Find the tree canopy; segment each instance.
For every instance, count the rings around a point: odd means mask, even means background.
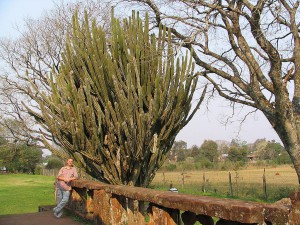
[[[22,173],[26,173],[35,174],[35,170],[37,166],[41,163],[42,163],[42,155],[43,153],[41,149],[35,147],[29,146],[24,143],[18,142],[12,143],[2,138],[0,138],[0,167],[5,167],[7,172],[15,173],[17,172]]]

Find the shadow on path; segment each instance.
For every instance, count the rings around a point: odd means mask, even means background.
[[[52,209],[46,209],[48,210],[44,210],[41,212],[24,214],[12,215],[0,215],[0,225],[82,225],[85,224],[78,221],[75,221],[74,216],[73,218],[69,215],[71,214],[65,213],[60,219],[56,218],[53,214]]]

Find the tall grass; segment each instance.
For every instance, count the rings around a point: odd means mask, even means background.
[[[298,188],[298,180],[294,169],[289,164],[284,166],[270,167],[265,169],[266,185],[266,193],[264,192],[263,185],[263,180],[264,168],[254,167],[233,171],[208,170],[178,171],[171,171],[173,172],[166,171],[157,173],[151,185],[151,188],[163,190],[168,190],[171,184],[178,189],[180,193],[221,197],[230,198],[235,198],[254,201],[265,202],[275,202],[283,198],[288,198],[290,194]],[[229,186],[229,172],[231,172],[232,178],[232,195],[230,195]]]
[[[14,174],[1,174],[0,177],[0,215],[29,213],[38,211],[38,206],[43,205],[55,205],[54,192],[54,177],[50,177],[38,175]]]

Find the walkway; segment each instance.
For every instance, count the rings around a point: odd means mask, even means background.
[[[77,221],[75,221],[75,217],[72,217],[67,213],[64,215],[59,219],[53,216],[52,209],[49,209],[49,207],[45,208],[43,208],[44,211],[35,213],[22,214],[14,215],[0,215],[0,225],[81,225],[85,224]]]

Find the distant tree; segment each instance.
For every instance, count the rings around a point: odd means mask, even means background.
[[[280,143],[272,142],[268,142],[266,146],[262,150],[257,152],[259,159],[264,160],[274,160],[279,157],[280,153],[281,155],[284,150],[284,148]]]
[[[174,143],[170,152],[168,156],[168,159],[171,161],[184,161],[186,153],[187,145],[187,143],[186,142],[181,140],[182,141],[174,141]]]
[[[257,139],[254,143],[253,147],[254,151],[256,151],[258,154],[260,151],[264,151],[262,150],[267,146],[268,142],[265,138],[263,139]]]
[[[224,154],[228,153],[229,145],[226,143],[220,143],[222,144],[218,144],[218,150],[220,154]]]
[[[278,156],[274,159],[275,163],[280,164],[292,164],[291,160],[287,152],[286,151],[282,151],[282,152],[278,154]]]
[[[42,161],[42,155],[43,153],[41,149],[31,146],[26,145],[25,143],[20,143],[18,142],[14,143],[10,143],[8,142],[4,144],[6,145],[1,145],[0,147],[0,151],[1,165],[6,167],[7,171],[10,172],[29,173],[34,174],[36,166],[40,164]]]
[[[52,156],[48,156],[46,160],[46,164],[47,163],[45,167],[47,169],[58,169],[62,167],[63,165],[64,167],[64,163],[63,160],[55,156],[51,155]]]
[[[231,143],[230,144],[231,147],[239,147],[248,148],[248,146],[247,142],[239,139],[232,139]]]
[[[199,147],[197,145],[193,145],[190,150],[190,152],[189,156],[192,157],[198,157],[196,156],[200,157],[201,152]]]
[[[230,147],[240,147],[240,141],[237,139],[232,139],[230,143]]]
[[[0,148],[4,146],[6,146],[4,145],[8,143],[8,142],[5,138],[0,136]]]
[[[179,141],[174,141],[174,143],[172,147],[172,150],[176,150],[174,151],[182,149],[187,149],[187,142],[181,140]]]
[[[287,152],[281,144],[274,141],[267,141],[264,139],[261,140],[256,142],[255,144],[257,149],[255,153],[259,160],[269,160],[275,162],[273,163],[282,164],[288,164],[292,163],[290,158]]]
[[[186,157],[187,157],[187,153],[188,153],[186,149],[181,149],[176,151],[178,152],[176,153],[177,155],[177,161],[180,162],[185,161]]]
[[[11,160],[11,155],[9,142],[4,138],[2,137],[0,137],[0,167],[5,167],[7,166],[7,162]]]
[[[18,171],[24,173],[28,173],[35,174],[35,170],[36,166],[40,164],[42,161],[42,154],[43,154],[42,150],[36,147],[25,145],[27,144],[23,144],[17,147],[21,148],[20,149],[20,151],[19,166]]]
[[[216,162],[218,160],[219,154],[218,150],[218,146],[216,142],[211,140],[205,140],[201,146],[200,149],[201,156],[208,159],[211,162]]]
[[[228,160],[233,161],[231,162],[236,162],[240,161],[245,162],[247,159],[247,150],[244,148],[233,146],[229,148],[228,153]]]

